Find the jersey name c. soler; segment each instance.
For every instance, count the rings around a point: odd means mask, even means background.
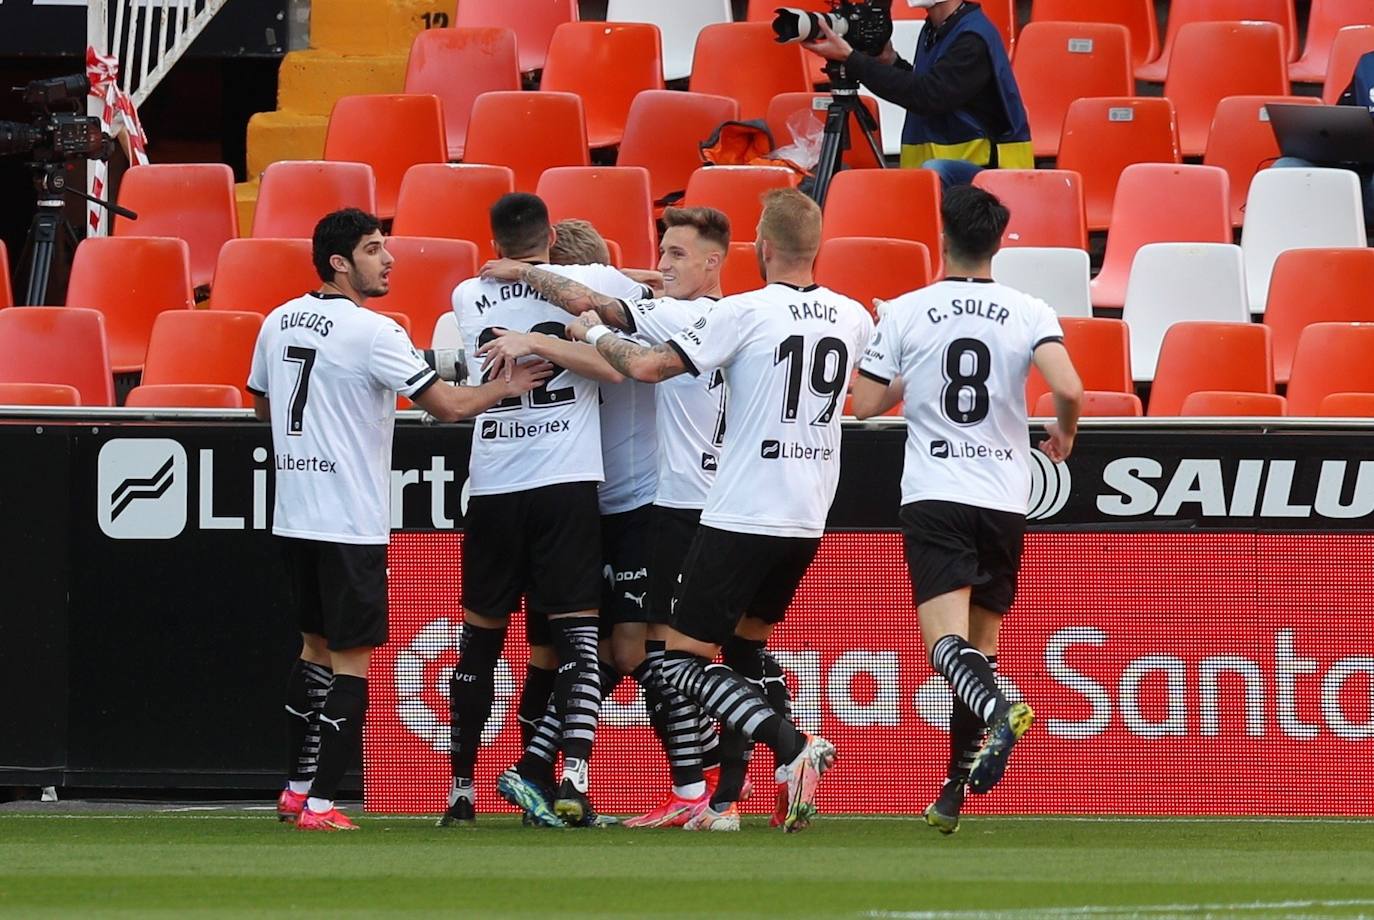
[[[788,537],[820,537],[839,478],[841,419],[852,370],[874,331],[868,312],[854,300],[818,286],[801,288],[775,283],[756,291],[724,298],[709,312],[668,340],[692,372],[703,375],[720,368],[726,385],[725,443],[718,472],[701,517],[702,524],[730,531]]]
[[[1025,514],[1030,484],[1025,386],[1034,349],[1048,341],[1062,341],[1062,331],[1055,313],[1044,301],[995,282],[971,280],[946,280],[890,301],[858,372],[881,383],[902,377],[907,435],[901,491],[903,504],[921,500],[939,500]]]
[[[566,482],[603,481],[598,382],[567,371],[560,371],[528,393],[502,401],[476,418],[469,474],[469,490],[472,495],[503,494]],[[566,326],[574,317],[550,303],[524,282],[485,281],[476,277],[460,283],[453,292],[452,303],[467,354],[474,355],[477,348],[496,337],[496,329],[540,333],[565,338]],[[618,298],[642,296],[644,288],[608,265],[540,265],[542,269]],[[479,385],[482,381],[478,375],[470,375],[469,384]]]
[[[247,388],[270,400],[275,479],[273,533],[283,536],[348,544],[387,544],[390,532],[391,463],[396,393],[416,397],[439,380],[397,323],[340,295],[307,294],[275,309],[264,319],[254,352]]]
[[[725,388],[723,372],[717,369],[699,376],[679,375],[656,386],[658,458],[658,488],[655,504],[666,507],[695,510],[703,509],[717,471],[725,434]],[[629,301],[624,305],[636,336],[653,345],[662,344],[709,313],[716,303],[714,298],[703,297],[692,300],[666,298]]]

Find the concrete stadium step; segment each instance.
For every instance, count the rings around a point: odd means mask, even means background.
[[[268,165],[279,160],[322,159],[328,119],[326,115],[312,115],[281,111],[256,113],[250,118],[247,129],[247,169],[250,177],[258,178]]]
[[[251,231],[260,185],[260,181],[257,177],[247,182],[235,184],[235,194],[239,225],[239,236],[245,238],[251,236]]]
[[[311,0],[311,47],[341,54],[360,55],[407,54],[414,36],[426,28],[450,26],[454,23],[456,4],[453,0]]]
[[[402,92],[407,59],[405,54],[354,56],[319,50],[289,52],[283,59],[279,71],[278,107],[281,111],[311,115],[327,116],[337,98],[349,95]]]

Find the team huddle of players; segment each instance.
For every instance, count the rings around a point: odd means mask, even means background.
[[[378,232],[322,259],[316,232],[316,261],[325,284],[307,303],[359,344],[333,355],[318,334],[269,317],[253,365],[260,416],[272,418],[274,449],[298,458],[390,449],[391,411],[381,402],[321,407],[318,395],[338,379],[363,377],[377,393],[401,392],[441,419],[475,417],[464,528],[461,652],[450,682],[452,782],[441,827],[476,821],[474,774],[510,616],[524,599],[530,660],[517,709],[525,751],[498,779],[496,792],[536,827],[601,825],[589,795],[588,771],[602,700],[627,676],[639,684],[673,778],[662,805],[624,825],[738,831],[752,748],[760,741],[773,751],[777,784],[773,825],[797,832],[813,820],[820,777],[835,763],[835,747],[791,723],[785,679],[766,649],[820,543],[840,472],[841,421],[854,372],[853,411],[862,416],[883,412],[905,396],[909,426],[902,515],[916,603],[932,663],[954,690],[949,777],[926,820],[947,833],[957,828],[964,790],[985,791],[1000,779],[1012,747],[1031,724],[1030,707],[1003,698],[994,679],[997,625],[1014,593],[1029,482],[1020,459],[1027,423],[1019,394],[1032,359],[1044,371],[1061,411],[1043,450],[1059,459],[1072,447],[1078,387],[1052,311],[1041,302],[976,277],[954,278],[888,303],[877,331],[865,306],[815,284],[811,270],[821,241],[821,210],[799,191],[768,194],[755,233],[762,288],[722,299],[719,276],[731,238],[726,215],[708,208],[667,209],[658,272],[623,272],[609,267],[605,244],[584,221],[551,224],[544,203],[529,193],[506,195],[491,209],[492,239],[500,257],[452,293],[469,369],[468,387],[432,386],[458,371],[444,355],[421,356],[360,303],[385,292],[390,257]],[[339,531],[290,512],[295,501],[327,517],[340,510],[322,492],[370,486],[361,517],[378,521],[374,475],[346,482],[279,474],[274,532],[285,538],[306,645],[289,683],[290,775],[278,812],[304,829],[354,829],[332,801],[366,712],[366,652],[385,641],[385,535]],[[970,188],[946,196],[949,272],[985,275],[1008,214],[989,194]],[[991,460],[965,468],[926,449],[928,441],[957,439],[988,444]],[[359,444],[346,419],[386,428],[384,442]],[[976,300],[1000,303],[998,310],[953,311],[951,304]]]

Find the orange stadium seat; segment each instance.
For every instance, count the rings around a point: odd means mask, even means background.
[[[685,193],[689,177],[702,163],[698,145],[722,123],[739,118],[738,102],[729,97],[685,92],[654,90],[640,93],[631,105],[623,138],[616,161],[618,166],[640,166],[649,170],[650,192],[657,206],[661,206],[672,195]]]
[[[722,291],[725,296],[756,290],[765,285],[759,268],[754,242],[731,242],[721,274]]]
[[[48,383],[70,385],[79,391],[81,406],[112,406],[114,402],[114,385],[107,343],[105,318],[98,310],[75,307],[35,307],[0,310],[0,383]]]
[[[1186,25],[1202,22],[1266,21],[1276,23],[1283,31],[1283,60],[1292,61],[1297,59],[1297,32],[1294,0],[1173,0],[1169,7],[1167,29],[1161,53],[1156,60],[1136,69],[1136,79],[1159,83],[1165,81],[1180,32]],[[1185,55],[1194,53],[1195,49],[1185,49]]]
[[[1374,418],[1374,393],[1347,393],[1333,393],[1323,397],[1318,406],[1317,416],[1328,417]]]
[[[80,406],[80,394],[76,387],[67,384],[31,383],[0,383],[0,405],[43,406]]]
[[[438,317],[452,309],[452,292],[460,282],[475,276],[478,268],[478,250],[473,243],[463,240],[393,236],[387,240],[386,247],[395,260],[390,277],[390,290],[386,295],[369,303],[376,310],[403,313],[412,320],[418,336],[416,343],[419,348],[429,347],[433,328]]]
[[[1129,30],[1132,67],[1137,68],[1159,56],[1159,45],[1156,16],[1153,0],[1093,0],[1089,3],[1082,0],[1033,0],[1031,8],[1031,22],[1083,22],[1121,24]]]
[[[509,167],[478,164],[419,164],[410,168],[402,180],[392,232],[398,236],[415,236],[467,240],[477,245],[479,259],[484,261],[495,257],[492,245],[489,213],[492,205],[503,195],[514,191],[514,173]]]
[[[571,22],[560,25],[554,33],[540,87],[542,91],[575,93],[583,99],[589,145],[595,149],[620,145],[633,100],[639,92],[664,89],[661,38],[657,26],[640,23]]]
[[[978,172],[972,183],[995,195],[1010,211],[1010,218],[1001,243],[1005,247],[1053,247],[1087,249],[1088,245],[1083,190],[1080,176],[1074,171],[1050,169],[991,169]]]
[[[118,203],[138,214],[137,221],[114,216],[113,236],[152,236],[181,238],[187,242],[190,251],[192,284],[198,287],[211,283],[220,245],[239,236],[233,173],[229,166],[221,163],[167,164],[135,166],[126,171],[120,184]]]
[[[143,366],[153,324],[159,314],[166,310],[187,309],[194,307],[194,296],[191,282],[189,249],[184,240],[168,238],[123,237],[93,237],[85,240],[77,248],[72,267],[67,296],[67,305],[99,309],[104,313],[112,368],[115,373],[136,372]]]
[[[1306,37],[1302,55],[1289,69],[1290,79],[1295,82],[1320,84],[1324,82],[1329,64],[1331,48],[1340,29],[1349,26],[1374,24],[1374,11],[1367,0],[1312,0],[1306,28]]]
[[[659,260],[657,231],[654,219],[648,171],[641,167],[563,167],[547,170],[540,179],[536,191],[548,206],[551,219],[579,218],[590,221],[603,236],[619,242],[627,266],[642,269],[655,267]]]
[[[831,98],[830,93],[780,93],[769,102],[766,121],[776,147],[783,147],[793,143],[789,120],[798,112],[809,112],[818,132],[823,128]],[[869,168],[881,165],[861,133],[857,116],[850,115],[850,148],[843,153],[842,162],[847,168]],[[861,102],[872,116],[875,125],[879,125],[879,111],[878,100],[871,96],[859,96]],[[872,132],[880,154],[883,148],[880,125]]]
[[[496,92],[483,94],[474,101],[464,162],[504,165],[513,169],[517,191],[533,191],[545,169],[560,166],[586,166],[590,163],[582,101],[577,95],[568,93],[525,92]]]
[[[932,279],[929,252],[925,245],[915,241],[882,238],[838,237],[827,240],[822,244],[815,265],[815,279],[817,283],[856,300],[876,316],[873,299],[890,300],[930,283]]]
[[[316,224],[326,214],[348,207],[355,207],[372,214],[377,213],[376,184],[372,167],[364,163],[313,161],[278,161],[269,165],[263,174],[253,220],[252,237],[311,239]]]
[[[251,402],[251,395],[246,388],[254,348],[263,320],[262,314],[254,312],[215,310],[167,311],[159,315],[153,327],[141,384],[209,384],[239,387],[244,402]]]
[[[221,249],[211,293],[210,309],[252,311],[264,315],[286,302],[319,288],[322,283],[313,266],[311,241],[307,239],[255,239],[230,240]]]
[[[1374,301],[1370,295],[1374,290],[1374,251],[1368,248],[1314,249],[1288,249],[1279,254],[1271,276],[1266,310],[1263,321],[1273,331],[1275,376],[1277,383],[1287,383],[1290,377],[1294,353],[1302,330],[1313,322],[1374,323]]]
[[[380,315],[387,317],[395,322],[400,326],[407,336],[413,338],[412,332],[413,324],[409,315],[402,312],[382,311],[378,311]]]
[[[930,254],[934,279],[942,276],[942,226],[940,214],[940,182],[935,172],[923,169],[855,170],[841,172],[835,176],[826,199],[822,238],[862,236],[913,240],[925,244]]]
[[[438,97],[430,95],[381,94],[342,97],[333,106],[326,135],[324,159],[334,161],[363,162],[372,166],[376,181],[377,215],[385,219],[394,217],[399,186],[406,169],[418,163],[441,163],[447,160],[443,109]]]
[[[1269,103],[1296,104],[1319,104],[1319,100],[1309,97],[1243,95],[1226,97],[1218,102],[1209,133],[1202,164],[1224,168],[1229,175],[1231,219],[1233,226],[1241,227],[1244,217],[1244,207],[1250,184],[1255,174],[1279,156],[1277,143],[1264,108]]]
[[[515,31],[520,55],[520,68],[522,72],[534,72],[544,68],[549,48],[556,28],[563,23],[579,20],[578,0],[463,0],[458,5],[454,25],[460,27],[484,27],[507,28]]]
[[[1029,120],[1034,152],[1037,157],[1053,157],[1058,154],[1065,113],[1075,98],[1129,96],[1134,93],[1134,80],[1131,69],[1129,32],[1123,25],[1096,23],[1033,22],[1025,28],[1020,37],[1013,68]]]
[[[1277,394],[1213,390],[1191,392],[1184,400],[1179,413],[1183,416],[1208,417],[1281,417],[1287,415],[1286,398]]]
[[[762,196],[771,189],[795,187],[798,178],[795,172],[785,167],[763,166],[711,166],[698,168],[690,177],[682,204],[688,207],[708,206],[723,211],[731,220],[732,240],[740,242],[751,242],[755,239],[757,226],[762,210]]]
[[[1218,167],[1195,165],[1139,163],[1124,168],[1118,185],[1102,266],[1091,286],[1094,306],[1115,308],[1124,305],[1127,283],[1133,260],[1140,247],[1150,243],[1173,242],[1231,243],[1232,235],[1227,174]]]
[[[0,242],[0,309],[12,306],[14,301],[11,276],[9,266],[7,248],[2,240]]]
[[[1290,415],[1301,417],[1316,416],[1323,398],[1334,393],[1374,393],[1374,323],[1336,323],[1322,322],[1308,325],[1300,334],[1293,360],[1287,393]]]
[[[1064,342],[1086,390],[1125,393],[1134,393],[1130,356],[1129,329],[1123,321],[1115,319],[1060,317],[1060,324],[1064,334]],[[1040,397],[1050,391],[1041,373],[1032,366],[1027,382],[1027,408],[1036,406]]]
[[[764,22],[717,23],[706,27],[699,34],[695,53],[690,88],[696,92],[727,96],[738,100],[742,119],[765,119],[769,102],[779,93],[811,91],[812,83],[805,52],[798,43],[777,44],[771,25]]]
[[[1176,39],[1177,56],[1169,68],[1164,93],[1175,105],[1181,150],[1184,156],[1201,156],[1206,149],[1208,136],[1218,103],[1229,95],[1285,95],[1288,91],[1287,67],[1283,54],[1283,34],[1276,24],[1266,22],[1209,22],[1187,24]]]
[[[1172,324],[1164,334],[1149,400],[1148,411],[1149,416],[1176,416],[1181,414],[1184,398],[1198,391],[1215,390],[1269,394],[1275,392],[1270,329],[1262,325],[1247,323],[1181,322]]]
[[[1106,391],[1084,390],[1081,406],[1081,417],[1139,417],[1144,414],[1140,399],[1136,394]],[[1031,415],[1035,417],[1055,417],[1054,397],[1052,393],[1046,392],[1039,396]]]
[[[439,98],[443,108],[448,160],[462,160],[473,100],[483,93],[494,91],[517,91],[522,88],[515,33],[511,29],[491,28],[438,28],[424,30],[417,34],[411,46],[403,91],[408,94],[430,94]]]
[[[132,408],[208,408],[239,409],[252,404],[251,396],[245,398],[240,387],[223,384],[146,384],[135,387],[126,395],[124,406]]]
[[[1057,168],[1077,171],[1082,178],[1087,222],[1089,231],[1106,230],[1110,222],[1116,186],[1123,169],[1136,162],[1181,163],[1174,107],[1168,99],[1157,98],[1107,97],[1078,99],[1071,104],[1066,115]]]
[[[1355,67],[1360,57],[1374,49],[1374,25],[1344,27],[1340,29],[1333,43],[1321,97],[1325,104],[1336,104],[1352,82]]]

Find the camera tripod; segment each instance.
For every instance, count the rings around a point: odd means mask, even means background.
[[[831,80],[831,100],[826,117],[820,154],[815,173],[812,196],[816,203],[823,206],[831,183],[840,166],[844,151],[851,148],[850,119],[852,114],[879,167],[886,167],[883,153],[874,135],[879,125],[861,101],[858,92],[858,83],[848,78],[843,65],[833,61],[826,64],[825,71]]]
[[[49,297],[50,294],[65,293],[49,290],[54,258],[60,255],[60,265],[69,265],[78,241],[75,231],[64,212],[66,194],[74,194],[129,219],[138,218],[134,212],[67,186],[66,164],[62,162],[35,164],[34,184],[38,194],[37,211],[33,217],[19,261],[27,267],[26,288],[21,304],[40,305],[63,301],[65,297]]]

